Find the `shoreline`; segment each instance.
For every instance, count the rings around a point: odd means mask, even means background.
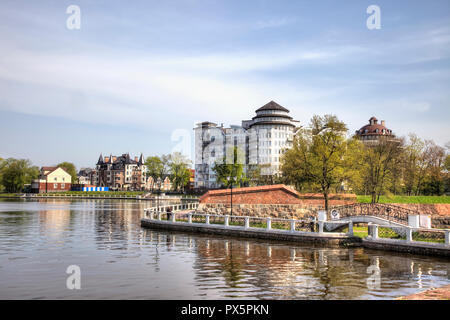
[[[79,194],[69,195],[56,194],[54,195],[37,195],[33,196],[13,195],[0,195],[0,199],[100,199],[133,200],[156,201],[169,201],[173,200],[180,201],[193,201],[197,202],[199,200],[196,198],[185,198],[176,196],[154,197],[129,196],[111,195],[77,195]]]
[[[438,244],[414,241],[408,242],[401,240],[379,239],[374,240],[369,238],[362,239],[349,234],[322,232],[324,233],[314,233],[298,231],[280,230],[268,229],[260,228],[228,226],[208,224],[179,222],[142,218],[141,221],[141,227],[152,229],[157,229],[178,231],[196,233],[211,234],[242,238],[253,238],[265,240],[272,240],[296,243],[311,243],[324,244],[332,246],[357,247],[380,250],[421,255],[432,256],[450,257],[450,246]]]
[[[450,285],[446,285],[446,286],[436,288],[432,288],[424,291],[409,295],[396,298],[395,300],[450,300]]]

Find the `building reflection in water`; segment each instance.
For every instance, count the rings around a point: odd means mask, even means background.
[[[370,251],[359,248],[324,248],[270,243],[256,240],[228,239],[199,235],[173,234],[164,234],[163,232],[147,230],[147,240],[157,238],[158,245],[165,244],[165,251],[171,251],[176,245],[194,248],[195,260],[193,265],[196,285],[205,290],[211,287],[221,290],[225,297],[251,297],[263,299],[363,299],[368,296],[386,297],[384,293],[398,287],[403,286],[422,288],[424,275],[430,278],[433,274],[433,261],[385,252]],[[380,270],[381,287],[368,288],[367,280],[370,275],[367,270],[371,267]],[[448,271],[444,269],[444,277]]]

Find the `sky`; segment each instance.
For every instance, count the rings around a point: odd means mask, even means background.
[[[69,161],[79,167],[94,167],[100,154],[162,155],[183,147],[184,154],[193,157],[193,126],[200,121],[239,125],[242,120],[252,119],[256,109],[272,100],[289,109],[291,115],[305,127],[313,115],[335,114],[347,124],[351,133],[366,124],[371,116],[375,116],[401,137],[412,132],[443,145],[450,140],[450,0],[419,1],[403,0],[394,1],[366,0],[332,1],[283,1],[185,0],[169,1],[1,0],[0,5],[0,157],[26,158],[39,166]],[[366,23],[370,15],[366,10],[372,4],[380,7],[381,28],[369,30]],[[80,29],[69,29],[67,7],[77,5],[80,9]]]

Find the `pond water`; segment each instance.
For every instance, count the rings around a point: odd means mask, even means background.
[[[450,283],[450,260],[443,258],[411,255],[357,248],[331,248],[263,241],[151,230],[140,227],[140,220],[143,215],[143,209],[152,203],[146,202],[111,200],[5,200],[0,200],[0,299],[228,299],[232,298],[253,299],[390,299]],[[66,283],[68,276],[66,269],[72,265],[79,266],[81,273],[79,290],[68,290]]]

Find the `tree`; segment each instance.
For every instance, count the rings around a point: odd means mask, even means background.
[[[421,193],[427,195],[442,195],[445,190],[445,160],[446,154],[444,148],[436,144],[431,140],[426,140],[426,164],[427,171],[424,180],[422,188]]]
[[[309,129],[300,129],[295,136],[292,148],[287,150],[282,157],[281,171],[284,178],[295,186],[299,191],[306,187],[312,190],[320,190],[324,197],[325,201],[325,208],[328,212],[329,206],[329,195],[331,188],[339,189],[345,180],[350,178],[350,175],[355,171],[351,170],[352,164],[350,155],[354,154],[353,150],[356,148],[357,142],[353,140],[348,141],[345,136],[347,129],[346,125],[333,115],[326,115],[322,117],[315,115],[311,120]]]
[[[71,177],[72,184],[78,183],[78,179],[77,172],[76,168],[74,164],[70,162],[63,162],[61,163],[56,166],[63,169],[72,176]]]
[[[231,156],[231,161],[227,161],[227,157],[225,155],[222,160],[216,161],[212,169],[216,175],[216,181],[220,182],[224,186],[227,188],[233,185],[237,186],[241,186],[241,184],[245,183],[246,179],[244,171],[244,166],[243,161],[240,161],[240,156],[241,152],[238,147],[234,147],[228,151]]]
[[[262,165],[253,164],[247,166],[247,169],[245,177],[245,181],[242,182],[247,186],[255,186],[260,185],[262,184],[262,180],[261,169]]]
[[[172,186],[175,191],[184,190],[184,188],[189,182],[191,174],[190,169],[189,171],[190,160],[178,152],[174,152],[170,157],[169,165],[170,171],[170,177],[172,184]]]
[[[145,162],[147,169],[147,175],[152,177],[153,181],[152,190],[153,191],[155,184],[158,186],[158,192],[162,191],[161,190],[161,186],[162,182],[169,173],[170,169],[170,163],[171,155],[163,155],[160,157],[156,156],[148,157]]]
[[[18,159],[8,158],[10,159],[2,160],[0,168],[1,172],[0,175],[1,179],[0,184],[5,188],[6,192],[18,192],[22,191],[25,184],[31,183],[33,179],[37,178],[39,174],[39,169],[31,164],[29,160],[22,159]]]
[[[435,144],[435,142],[431,140],[422,140],[414,134],[409,134],[409,140],[405,147],[405,155],[404,174],[405,190],[408,195],[431,194],[440,194],[444,193],[446,176],[445,171],[445,161],[446,154],[445,149]]]
[[[161,179],[164,172],[164,164],[159,156],[152,156],[147,158],[145,162],[145,163],[147,170],[147,175],[153,178],[152,190],[151,191],[153,192],[154,187],[157,182]]]
[[[395,184],[394,180],[398,178],[398,174],[394,170],[402,154],[402,149],[403,141],[399,139],[393,139],[389,137],[380,136],[376,144],[365,147],[363,151],[361,173],[365,189],[371,196],[371,202],[374,203],[378,202],[381,194],[385,193],[389,186]]]
[[[0,157],[0,192],[3,191],[4,187],[2,184],[2,172],[3,168],[6,163],[3,158]]]

